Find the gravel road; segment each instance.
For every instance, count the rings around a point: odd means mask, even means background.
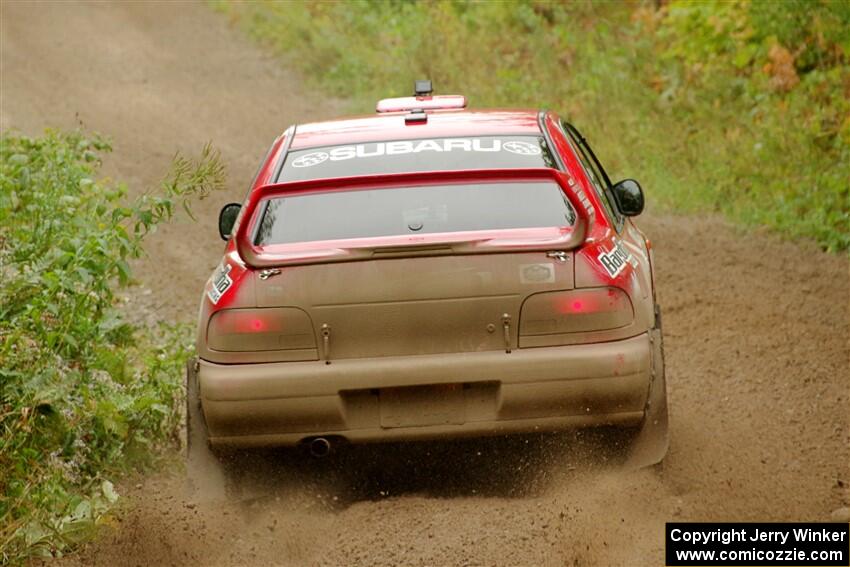
[[[237,505],[194,505],[184,500],[179,472],[164,473],[126,483],[124,505],[100,538],[77,554],[50,565],[531,565],[662,565],[664,521],[827,520],[834,509],[850,504],[850,273],[847,256],[826,255],[809,243],[787,243],[773,235],[739,230],[712,216],[677,216],[650,211],[638,221],[655,246],[660,301],[664,307],[672,436],[670,454],[661,469],[626,473],[599,457],[601,440],[590,434],[514,440],[419,445],[341,453],[336,459],[287,465],[277,461],[259,464],[266,497]],[[104,171],[137,191],[158,181],[175,149],[194,153],[209,139],[220,148],[230,171],[229,192],[199,204],[200,222],[181,221],[160,231],[148,248],[149,258],[136,266],[144,309],[163,319],[194,320],[201,286],[222,253],[214,222],[220,204],[241,199],[255,167],[271,140],[290,124],[337,115],[343,105],[312,93],[299,79],[203,5],[184,2],[95,4],[4,2],[0,14],[0,126],[37,134],[45,127],[83,127],[110,136],[115,148]]]

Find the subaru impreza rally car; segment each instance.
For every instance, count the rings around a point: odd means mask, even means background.
[[[190,467],[226,449],[304,445],[315,455],[325,455],[334,444],[500,435],[602,425],[629,428],[640,464],[660,462],[667,450],[667,405],[660,319],[655,297],[651,244],[631,221],[645,206],[641,186],[631,178],[613,184],[580,131],[551,112],[530,110],[469,110],[464,96],[433,96],[428,82],[418,82],[415,97],[380,100],[377,115],[291,126],[272,144],[244,202],[223,207],[218,230],[227,243],[223,259],[206,284],[201,303],[197,339],[198,358],[189,362],[187,381]]]

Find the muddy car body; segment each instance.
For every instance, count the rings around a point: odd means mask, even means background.
[[[660,325],[654,291],[650,243],[629,219],[643,209],[642,189],[632,179],[613,185],[578,131],[549,111],[467,110],[464,98],[420,96],[380,101],[378,115],[290,127],[272,146],[243,204],[223,208],[219,229],[227,242],[224,258],[207,283],[201,303],[197,341],[198,359],[189,366],[189,416],[199,441],[212,449],[309,445],[323,452],[327,441],[368,442],[495,435],[602,425],[630,427],[641,439],[652,433],[648,461],[659,461],[666,450],[666,403]]]

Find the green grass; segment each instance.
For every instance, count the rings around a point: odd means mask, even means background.
[[[118,498],[112,481],[126,473],[155,464],[160,449],[177,441],[181,418],[182,366],[192,350],[192,331],[187,327],[164,325],[149,331],[123,320],[113,290],[132,281],[128,261],[142,254],[143,240],[158,224],[169,221],[180,206],[190,211],[190,201],[222,186],[224,173],[217,154],[208,147],[196,161],[176,156],[171,170],[158,189],[129,201],[124,187],[96,180],[100,156],[110,148],[103,140],[81,134],[49,132],[38,139],[7,132],[0,139],[0,431],[0,565],[35,555],[58,555],[91,537]]]
[[[409,94],[414,78],[432,78],[439,93],[466,93],[474,107],[547,107],[576,123],[590,141],[613,177],[635,177],[641,181],[652,204],[696,214],[720,213],[744,225],[769,227],[787,236],[811,238],[830,251],[850,249],[850,1],[675,2],[659,11],[647,3],[452,2],[362,1],[352,2],[218,2],[213,5],[303,73],[312,86],[349,101],[352,112],[371,112],[379,98]]]

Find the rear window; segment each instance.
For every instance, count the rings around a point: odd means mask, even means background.
[[[371,189],[289,196],[270,199],[266,204],[254,243],[260,245],[434,233],[528,228],[572,226],[575,222],[575,212],[560,187],[553,181],[517,183],[492,183]]]
[[[277,181],[281,182],[364,175],[444,170],[466,170],[470,169],[555,167],[552,156],[542,137],[534,136],[483,136],[387,141],[308,149],[289,152]]]

